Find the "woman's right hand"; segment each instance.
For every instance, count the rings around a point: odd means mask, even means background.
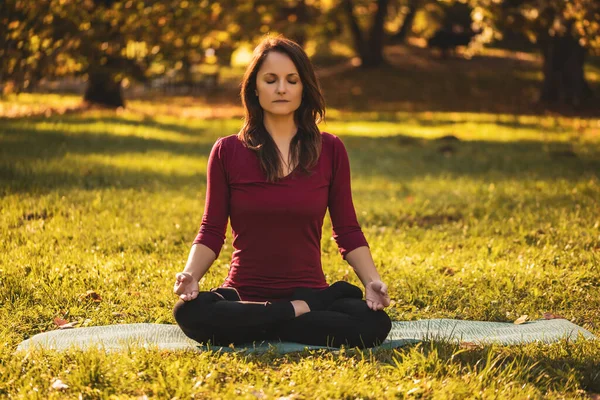
[[[174,293],[179,295],[180,299],[185,301],[189,301],[194,299],[198,296],[199,288],[198,281],[194,279],[190,273],[186,272],[181,272],[176,274],[176,281],[174,285]]]

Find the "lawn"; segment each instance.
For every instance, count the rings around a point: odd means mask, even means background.
[[[165,102],[131,101],[131,111],[92,111],[0,120],[0,337],[0,397],[19,398],[260,398],[585,398],[600,392],[600,345],[597,341],[477,347],[428,342],[391,351],[311,351],[283,356],[169,352],[139,348],[111,354],[94,351],[12,353],[19,342],[39,332],[56,329],[55,317],[84,326],[142,322],[173,324],[173,277],[183,266],[203,213],[207,156],[216,138],[236,133],[240,126],[239,116],[189,120],[162,112]],[[533,321],[547,312],[560,315],[600,336],[600,120],[511,114],[451,112],[361,112],[333,107],[321,129],[341,136],[351,157],[354,203],[377,266],[394,301],[387,310],[394,320],[446,318],[511,322],[526,314]],[[356,284],[360,282],[340,257],[326,217],[322,240],[323,264],[328,281],[346,279]],[[232,249],[230,230],[223,251],[202,282],[203,289],[218,286],[226,276]],[[72,97],[25,96],[10,103],[73,102]],[[69,388],[50,388],[57,378]]]

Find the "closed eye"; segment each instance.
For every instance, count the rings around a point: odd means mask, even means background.
[[[272,84],[276,82],[277,81],[270,81],[272,82],[267,81],[266,83],[268,84]],[[297,84],[297,82],[294,82],[288,81],[288,83],[296,85],[294,84]]]

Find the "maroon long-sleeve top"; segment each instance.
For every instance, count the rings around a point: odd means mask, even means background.
[[[229,273],[222,286],[236,288],[244,301],[279,301],[289,299],[295,287],[324,288],[328,286],[323,273],[321,261],[321,238],[323,221],[327,208],[331,218],[334,238],[344,259],[348,253],[356,248],[368,245],[357,220],[351,193],[351,181],[349,159],[343,142],[333,134],[322,132],[322,151],[312,175],[308,176],[298,167],[289,175],[273,183],[267,182],[266,175],[262,172],[257,155],[249,149],[234,135],[218,139],[211,150],[208,163],[205,208],[200,229],[193,243],[200,243],[210,248],[218,257],[224,243],[228,218],[231,222],[234,249],[230,265]]]

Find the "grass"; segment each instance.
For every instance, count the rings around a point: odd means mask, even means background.
[[[600,343],[592,341],[469,348],[450,343],[424,343],[391,351],[370,352],[347,348],[337,353],[311,351],[283,356],[206,353],[177,353],[138,348],[111,355],[95,351],[57,353],[46,351],[12,354],[18,342],[40,332],[57,328],[52,320],[57,317],[86,326],[137,322],[172,323],[173,275],[181,270],[202,214],[207,156],[216,138],[236,132],[240,119],[179,119],[169,116],[148,117],[148,113],[91,111],[54,116],[3,120],[0,129],[1,245],[0,250],[0,338],[0,396],[14,398],[138,398],[145,395],[163,398],[407,398],[582,398],[600,390]],[[490,114],[448,113],[358,113],[332,108],[329,121],[320,127],[343,138],[351,158],[355,207],[380,272],[388,284],[393,302],[387,311],[394,319],[449,318],[511,322],[524,313],[537,320],[545,311],[560,315],[600,335],[600,203],[600,145],[598,120]],[[324,270],[329,281],[344,279],[359,284],[351,269],[338,255],[327,217],[322,240]],[[224,250],[203,281],[203,288],[218,286],[226,275],[231,249],[229,231]],[[56,378],[69,386],[62,390],[50,388]],[[162,105],[142,101],[137,106],[151,110]],[[101,298],[85,295],[91,289]]]
[[[55,317],[86,326],[141,322],[173,324],[173,277],[183,266],[203,212],[207,157],[215,139],[239,130],[241,110],[232,92],[213,98],[168,97],[159,101],[131,98],[125,111],[78,110],[79,96],[29,94],[0,98],[0,125],[0,358],[0,398],[298,398],[596,398],[600,392],[600,343],[596,341],[481,347],[440,342],[426,342],[394,350],[364,351],[344,348],[338,352],[314,351],[284,355],[246,355],[214,352],[188,353],[133,348],[117,353],[86,351],[13,353],[18,342],[40,332],[56,329]],[[319,127],[343,138],[352,163],[354,205],[380,273],[388,285],[393,304],[386,310],[395,319],[450,318],[512,322],[525,313],[534,321],[547,312],[560,315],[600,336],[600,120],[596,117],[570,117],[535,112],[528,104],[535,85],[535,61],[477,58],[470,61],[452,60],[445,66],[421,52],[392,48],[387,54],[394,64],[380,69],[375,80],[352,69],[340,69],[322,81],[328,104],[328,120]],[[358,285],[358,280],[338,252],[326,217],[322,242],[323,266],[328,281],[346,279]],[[223,251],[202,282],[203,289],[220,285],[226,275],[232,249],[229,231]],[[51,388],[57,378],[69,386],[63,390]]]

